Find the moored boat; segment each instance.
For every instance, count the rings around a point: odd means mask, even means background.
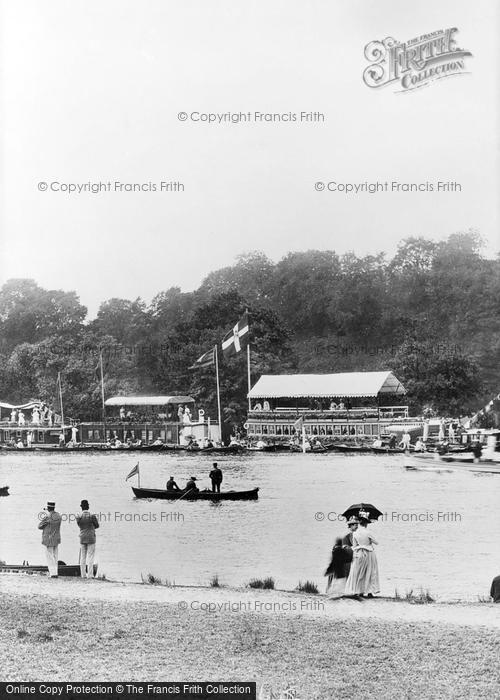
[[[426,471],[468,471],[481,473],[500,474],[500,464],[496,462],[485,459],[476,462],[472,459],[465,459],[453,458],[448,455],[443,458],[436,453],[433,455],[404,455],[404,466],[408,469]]]
[[[9,486],[2,486],[4,487],[0,487],[0,496],[9,496]]]
[[[210,501],[227,500],[257,500],[258,496],[259,488],[243,491],[235,491],[213,492],[208,490],[198,491],[174,491],[162,489],[155,489],[139,487],[132,487],[135,497],[140,498],[170,500],[206,500]]]
[[[43,565],[31,565],[27,563],[19,565],[0,564],[0,573],[16,573],[39,574],[48,573],[48,567]],[[81,577],[80,565],[67,565],[63,562],[58,562],[58,575],[66,577]],[[98,564],[93,564],[94,576],[96,576],[98,568]]]

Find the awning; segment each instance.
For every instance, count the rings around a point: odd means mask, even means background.
[[[26,409],[33,408],[36,406],[41,406],[44,402],[40,401],[36,401],[32,400],[24,404],[18,405],[14,405],[4,402],[0,402],[0,408],[15,409]]]
[[[401,383],[391,371],[383,372],[364,372],[324,374],[268,375],[262,375],[248,394],[249,399],[280,398],[330,398],[375,397],[383,394],[404,395],[406,391]]]
[[[163,406],[169,404],[177,404],[194,403],[194,399],[189,396],[114,396],[105,401],[105,406]]]

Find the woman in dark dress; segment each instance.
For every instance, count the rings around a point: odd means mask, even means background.
[[[331,555],[331,560],[326,570],[324,575],[328,577],[326,592],[333,598],[341,597],[344,591],[346,580],[346,576],[345,572],[346,562],[348,556],[342,542],[342,538],[337,537]]]

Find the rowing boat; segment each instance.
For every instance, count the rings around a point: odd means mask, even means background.
[[[141,498],[171,500],[206,500],[210,501],[227,500],[258,500],[259,487],[246,491],[235,491],[213,492],[208,490],[198,491],[182,491],[156,489],[137,487],[131,487],[136,498]]]
[[[48,567],[41,565],[32,565],[26,564],[18,565],[0,564],[0,573],[16,573],[39,574],[48,573]],[[58,563],[58,575],[66,577],[80,577],[80,565],[67,565],[62,562]],[[98,565],[94,564],[93,570],[95,577],[97,573]]]

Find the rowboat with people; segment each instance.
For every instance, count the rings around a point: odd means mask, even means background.
[[[140,487],[131,487],[136,498],[170,500],[187,500],[191,501],[196,500],[214,501],[225,500],[258,500],[259,487],[244,491],[235,491],[215,492],[208,490],[177,490],[156,489]]]

